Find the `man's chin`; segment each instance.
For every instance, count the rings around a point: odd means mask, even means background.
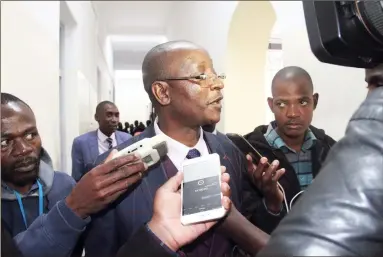
[[[287,137],[294,138],[298,138],[302,136],[305,132],[304,130],[285,130],[285,133],[284,133]]]
[[[215,126],[220,120],[220,115],[216,115],[218,116],[212,116],[207,119],[207,122],[204,123],[204,125],[211,126]]]
[[[17,173],[9,179],[9,182],[17,186],[19,186],[21,187],[35,183],[38,177],[38,173],[37,170],[34,170],[27,173]]]

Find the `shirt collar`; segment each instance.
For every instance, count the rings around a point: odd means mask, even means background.
[[[294,150],[287,146],[283,140],[276,131],[276,124],[275,122],[271,122],[268,127],[267,131],[264,135],[265,138],[271,147],[278,149],[285,148],[287,148],[292,151],[295,152]],[[314,144],[317,139],[309,127],[306,132],[304,142],[301,148],[303,150],[301,151],[306,151],[310,149]]]
[[[98,139],[103,143],[106,142],[106,141],[108,137],[102,132],[100,131],[102,130],[98,129],[97,132]],[[113,142],[117,142],[116,141],[115,133],[114,133],[109,137],[111,138]]]
[[[179,142],[168,136],[160,130],[157,119],[154,123],[154,127],[155,133],[156,135],[163,134],[167,143],[168,148],[168,152],[167,155],[169,158],[173,163],[178,170],[181,170],[183,161],[185,160],[186,156],[191,149],[197,149],[201,154],[201,156],[208,154],[208,150],[205,142],[203,136],[203,131],[201,127],[200,132],[200,137],[197,143],[194,147],[189,147]]]

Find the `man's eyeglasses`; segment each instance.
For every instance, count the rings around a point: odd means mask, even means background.
[[[224,74],[217,75],[215,74],[203,74],[205,73],[198,75],[194,76],[180,77],[174,77],[162,79],[160,80],[167,81],[171,81],[190,80],[197,80],[202,81],[210,85],[214,84],[217,80],[221,82],[222,82],[222,80],[226,79],[226,75]]]

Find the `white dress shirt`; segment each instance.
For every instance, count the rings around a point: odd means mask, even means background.
[[[156,120],[154,123],[154,128],[156,136],[157,135],[162,134],[165,136],[168,148],[168,152],[167,155],[172,162],[179,171],[182,170],[182,164],[186,159],[187,153],[188,155],[189,150],[193,149],[197,149],[200,152],[201,156],[205,156],[209,154],[209,151],[206,142],[204,141],[202,128],[201,127],[200,133],[200,137],[197,143],[194,147],[189,147],[169,137],[164,133],[161,131]]]
[[[108,137],[100,131],[100,129],[97,130],[98,143],[98,147],[99,153],[100,155],[109,150],[109,144],[107,141]],[[115,135],[115,133],[113,133],[110,137],[112,140],[112,145],[113,147],[117,146],[117,141]]]

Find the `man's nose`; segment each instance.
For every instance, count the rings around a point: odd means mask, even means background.
[[[27,155],[31,153],[33,150],[33,148],[29,142],[23,139],[18,139],[14,141],[13,150],[14,155],[19,156]]]
[[[216,89],[220,89],[220,90],[224,88],[224,84],[223,80],[222,80],[218,78],[216,78],[216,79],[212,81],[211,88],[211,89],[216,90]]]
[[[299,107],[293,104],[294,105],[290,105],[287,109],[287,117],[292,118],[299,117],[300,115],[300,111]]]

